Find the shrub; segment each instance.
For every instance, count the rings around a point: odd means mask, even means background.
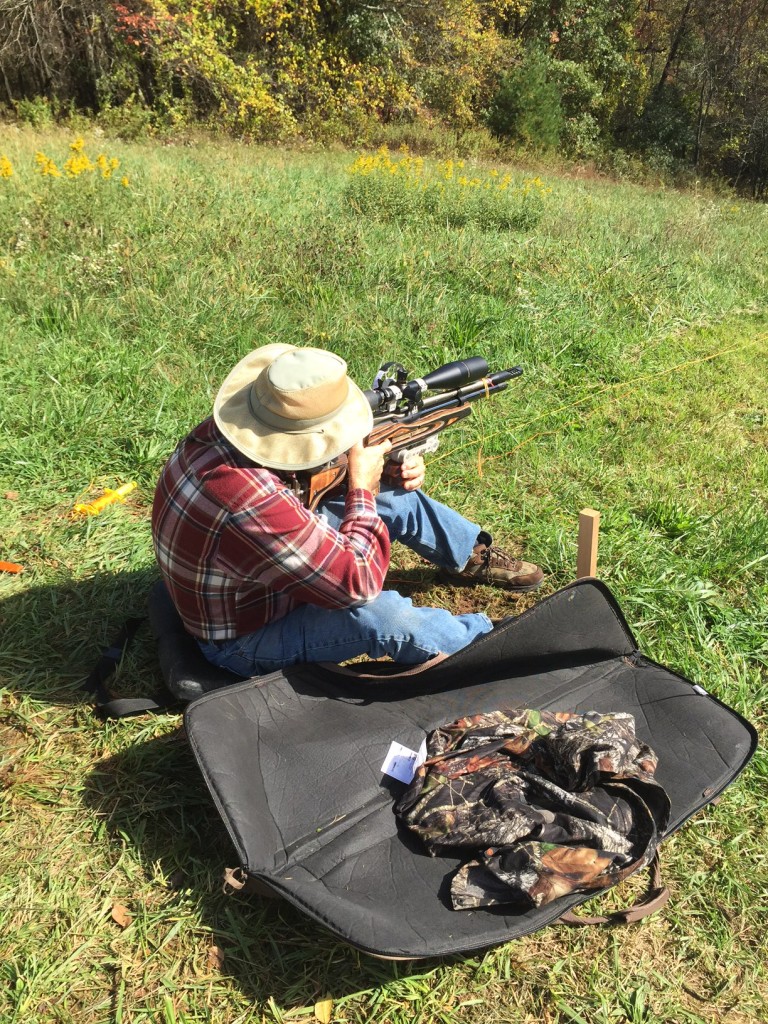
[[[550,60],[542,54],[534,51],[529,53],[520,65],[502,79],[501,84],[490,105],[487,117],[487,123],[492,133],[500,138],[519,143],[534,149],[544,149],[557,147],[563,127],[563,115],[559,89],[550,76]]]
[[[597,120],[592,114],[587,112],[568,118],[564,121],[561,143],[564,152],[570,157],[580,159],[593,159],[600,155],[603,149],[600,138],[600,127]]]
[[[677,159],[684,158],[690,153],[695,143],[696,129],[694,112],[688,99],[676,85],[669,85],[651,94],[646,104],[641,117],[635,126],[631,141],[639,151],[656,151],[664,150]]]
[[[153,135],[155,130],[157,118],[154,112],[132,94],[123,102],[118,105],[104,104],[96,117],[96,123],[111,135],[127,140],[134,140]]]
[[[55,120],[55,114],[49,101],[45,97],[37,96],[30,99],[20,99],[14,103],[16,115],[20,121],[27,124],[36,129],[51,127]]]

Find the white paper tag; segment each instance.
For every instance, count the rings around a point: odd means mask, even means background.
[[[393,740],[381,768],[382,772],[404,783],[410,783],[415,775],[416,770],[426,759],[426,738],[425,736],[418,751],[414,751]]]

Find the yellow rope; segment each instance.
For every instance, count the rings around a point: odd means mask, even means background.
[[[768,340],[768,334],[763,334],[749,342],[685,361],[668,368],[649,373],[631,380],[605,385],[592,391],[576,400],[541,413],[525,423],[517,425],[517,430],[523,430],[539,420],[579,406],[602,394],[624,388],[624,392],[611,397],[615,400],[632,393],[638,384],[665,376],[691,366],[711,361],[722,356],[753,347],[760,341]],[[532,435],[502,455],[492,456],[484,461],[490,461],[513,453],[537,438],[558,431],[547,431]],[[453,456],[458,452],[476,442],[470,440],[431,460],[432,464]],[[507,431],[499,430],[483,437],[482,441],[487,441]],[[598,410],[594,409],[590,415]]]

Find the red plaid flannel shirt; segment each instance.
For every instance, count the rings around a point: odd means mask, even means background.
[[[251,463],[225,440],[210,417],[181,442],[161,473],[154,499],[152,529],[156,555],[165,582],[187,630],[198,638],[216,642],[249,633],[282,616],[303,603],[331,609],[352,607],[373,600],[381,591],[389,561],[390,543],[386,528],[376,511],[374,496],[360,488],[347,492],[345,516],[338,532],[317,514],[307,510],[274,472]]]

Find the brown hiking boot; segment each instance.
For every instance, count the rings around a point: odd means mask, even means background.
[[[443,581],[455,585],[470,585],[485,584],[520,593],[536,590],[541,584],[544,574],[538,566],[515,558],[494,544],[480,542],[474,547],[472,556],[462,570],[442,570],[440,577]]]

